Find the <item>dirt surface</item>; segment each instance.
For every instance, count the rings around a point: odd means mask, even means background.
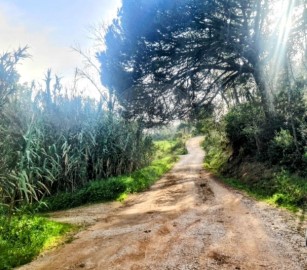
[[[56,220],[88,225],[85,230],[77,234],[75,240],[46,254],[30,264],[19,268],[24,270],[47,269],[65,269],[69,270],[78,269],[128,269],[132,270],[147,269],[178,269],[182,270],[195,269],[280,269],[294,270],[299,269],[307,269],[307,249],[305,245],[303,229],[305,225],[295,216],[286,212],[255,201],[238,192],[223,186],[208,173],[202,169],[202,165],[204,154],[199,145],[202,138],[196,137],[188,141],[187,146],[189,154],[182,157],[172,170],[153,186],[149,191],[129,197],[124,204],[116,203],[94,205],[56,213],[50,215]]]

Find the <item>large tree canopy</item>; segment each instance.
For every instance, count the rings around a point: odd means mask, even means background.
[[[106,35],[106,50],[98,55],[102,67],[101,74],[102,83],[115,94],[125,113],[128,118],[139,118],[148,123],[164,122],[175,117],[180,117],[211,103],[218,93],[223,94],[228,88],[235,92],[237,84],[247,83],[256,89],[257,96],[268,118],[270,114],[270,100],[264,75],[265,67],[273,57],[274,43],[269,42],[277,38],[277,33],[270,29],[270,10],[273,5],[274,0],[174,0],[124,0],[118,17],[108,29]],[[246,88],[246,93],[248,97],[250,89]]]

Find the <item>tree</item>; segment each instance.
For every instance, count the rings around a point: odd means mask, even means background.
[[[268,25],[270,21],[268,14],[274,1],[262,0],[210,0],[205,1],[193,0],[158,0],[154,1],[136,0],[124,1],[117,20],[109,27],[106,36],[107,50],[97,55],[101,63],[101,78],[104,85],[116,93],[120,103],[125,109],[129,117],[140,115],[147,120],[154,118],[163,120],[184,115],[195,107],[210,103],[219,93],[223,94],[228,88],[236,91],[234,86],[247,82],[255,87],[267,119],[272,115],[272,105],[264,74],[265,66],[272,56],[272,51],[264,44],[269,37]]]

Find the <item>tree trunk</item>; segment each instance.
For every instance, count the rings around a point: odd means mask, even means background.
[[[236,105],[240,104],[239,96],[237,90],[236,86],[234,86],[233,90],[234,96],[236,103]]]
[[[261,71],[261,66],[260,68],[259,66],[255,68],[255,72],[253,74],[260,96],[261,100],[261,104],[264,111],[265,117],[268,123],[271,119],[273,114],[274,114],[273,105],[270,100],[270,98],[266,84],[263,75]]]

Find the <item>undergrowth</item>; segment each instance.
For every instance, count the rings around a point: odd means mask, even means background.
[[[5,212],[1,212],[0,221],[0,270],[6,270],[29,262],[43,251],[57,245],[69,231],[75,228],[71,225],[50,221],[43,217],[23,214],[28,211],[32,211],[44,212],[70,208],[90,203],[111,201],[112,200],[123,200],[128,194],[142,191],[147,189],[166,172],[171,168],[177,159],[177,155],[186,152],[183,141],[176,141],[161,141],[155,142],[156,151],[155,157],[149,166],[134,172],[129,175],[114,177],[90,182],[82,188],[77,190],[73,193],[60,193],[54,196],[47,198],[38,205],[30,207],[26,206],[17,212],[9,218]]]
[[[3,270],[10,269],[29,262],[41,252],[54,246],[63,240],[64,235],[75,228],[71,225],[59,223],[47,220],[46,218],[36,216],[20,215],[15,215],[9,220],[2,215],[1,214],[0,221],[0,269]]]
[[[155,142],[156,152],[155,157],[149,166],[136,171],[128,175],[124,175],[90,182],[83,187],[72,193],[60,193],[45,199],[37,206],[35,210],[40,212],[53,211],[71,208],[91,203],[112,201],[115,200],[123,200],[130,193],[136,193],[147,189],[166,172],[171,169],[171,168],[177,159],[177,155],[186,153],[184,143],[178,141],[159,141]]]
[[[289,172],[282,170],[274,175],[271,179],[267,179],[261,178],[256,182],[248,181],[243,181],[239,179],[234,178],[220,177],[225,183],[237,189],[243,190],[256,199],[261,200],[266,202],[289,210],[295,212],[301,209],[305,209],[307,201],[307,184],[305,179],[291,174]]]
[[[202,145],[206,152],[206,155],[204,161],[205,168],[215,173],[219,172],[223,166],[227,161],[229,154],[227,153],[225,139],[225,135],[213,129],[210,132],[206,138],[203,142]]]
[[[307,206],[307,183],[305,178],[296,175],[278,166],[273,167],[262,162],[256,162],[252,160],[240,160],[240,156],[235,160],[231,160],[230,155],[230,151],[226,148],[227,143],[222,133],[212,130],[207,136],[203,144],[206,155],[204,161],[204,167],[220,177],[220,179],[228,185],[235,188],[246,192],[255,198],[269,203],[295,212],[299,209],[305,209]]]

